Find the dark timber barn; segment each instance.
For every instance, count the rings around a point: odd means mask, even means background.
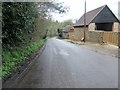
[[[120,24],[118,19],[117,18],[109,8],[107,5],[103,5],[105,6],[102,6],[98,8],[93,10],[86,13],[86,24],[87,30],[92,31],[96,31],[94,30],[99,31],[109,31],[118,32],[120,31],[119,26]],[[84,28],[84,14],[77,22],[74,26],[74,28],[83,30]]]

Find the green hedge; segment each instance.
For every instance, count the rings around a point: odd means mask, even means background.
[[[3,49],[2,62],[2,70],[0,69],[2,72],[1,73],[1,77],[4,78],[11,74],[11,73],[17,66],[17,65],[26,60],[27,57],[37,50],[38,50],[39,47],[43,45],[45,40],[37,40],[39,41],[32,43],[34,44],[31,44],[25,48],[20,49],[22,48],[17,48],[17,47],[10,51],[6,50],[8,49],[4,50]]]
[[[35,29],[36,27],[37,21],[39,13],[38,8],[37,10],[37,5],[33,2],[3,2],[2,5],[2,43],[3,47],[8,48],[12,46],[12,47],[16,46],[20,46],[27,43],[31,41],[32,38],[34,38],[33,33],[37,30]]]

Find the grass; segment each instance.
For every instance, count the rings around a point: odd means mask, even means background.
[[[37,40],[39,41],[32,43],[34,44],[31,44],[25,48],[21,48],[17,47],[11,50],[12,51],[4,50],[3,49],[2,58],[2,68],[0,68],[0,77],[4,78],[11,74],[11,73],[17,66],[17,65],[26,60],[27,57],[37,50],[38,50],[38,48],[42,45],[43,45],[45,40]]]

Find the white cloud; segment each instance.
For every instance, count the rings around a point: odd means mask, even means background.
[[[84,11],[84,0],[60,0],[58,1],[65,2],[65,4],[69,6],[70,8],[69,12],[67,14],[63,15],[62,16],[58,14],[54,14],[54,16],[53,16],[55,20],[62,21],[68,19],[74,19],[72,20],[77,19],[78,19],[83,15]],[[117,17],[118,13],[118,4],[119,0],[112,0],[114,1],[108,0],[86,0],[87,4],[87,9],[86,7],[87,11],[88,11],[92,10],[101,6],[107,4],[108,6],[113,12]]]

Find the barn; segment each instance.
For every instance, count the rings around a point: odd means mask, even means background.
[[[87,30],[90,30],[95,31],[93,30],[102,31],[108,31],[119,32],[119,27],[118,29],[119,21],[117,18],[109,8],[107,5],[103,5],[105,6],[102,6],[98,8],[93,10],[86,13],[86,24]],[[77,22],[74,26],[74,28],[79,28],[83,29],[84,25],[84,14]]]
[[[69,35],[69,39],[75,40],[77,41],[81,41],[83,37],[87,41],[99,43],[107,42],[104,39],[104,37],[105,33],[109,33],[109,36],[106,36],[110,39],[109,42],[111,42],[111,40],[113,40],[112,43],[115,42],[115,40],[109,38],[111,38],[113,37],[114,38],[115,36],[116,40],[117,45],[118,44],[118,40],[117,39],[119,38],[117,38],[119,34],[120,30],[120,23],[118,19],[110,9],[107,5],[103,5],[105,6],[102,6],[86,13],[86,15],[84,14],[74,25],[74,32],[70,32]],[[84,16],[86,16],[86,27],[84,30]],[[111,32],[111,36],[110,34]]]

